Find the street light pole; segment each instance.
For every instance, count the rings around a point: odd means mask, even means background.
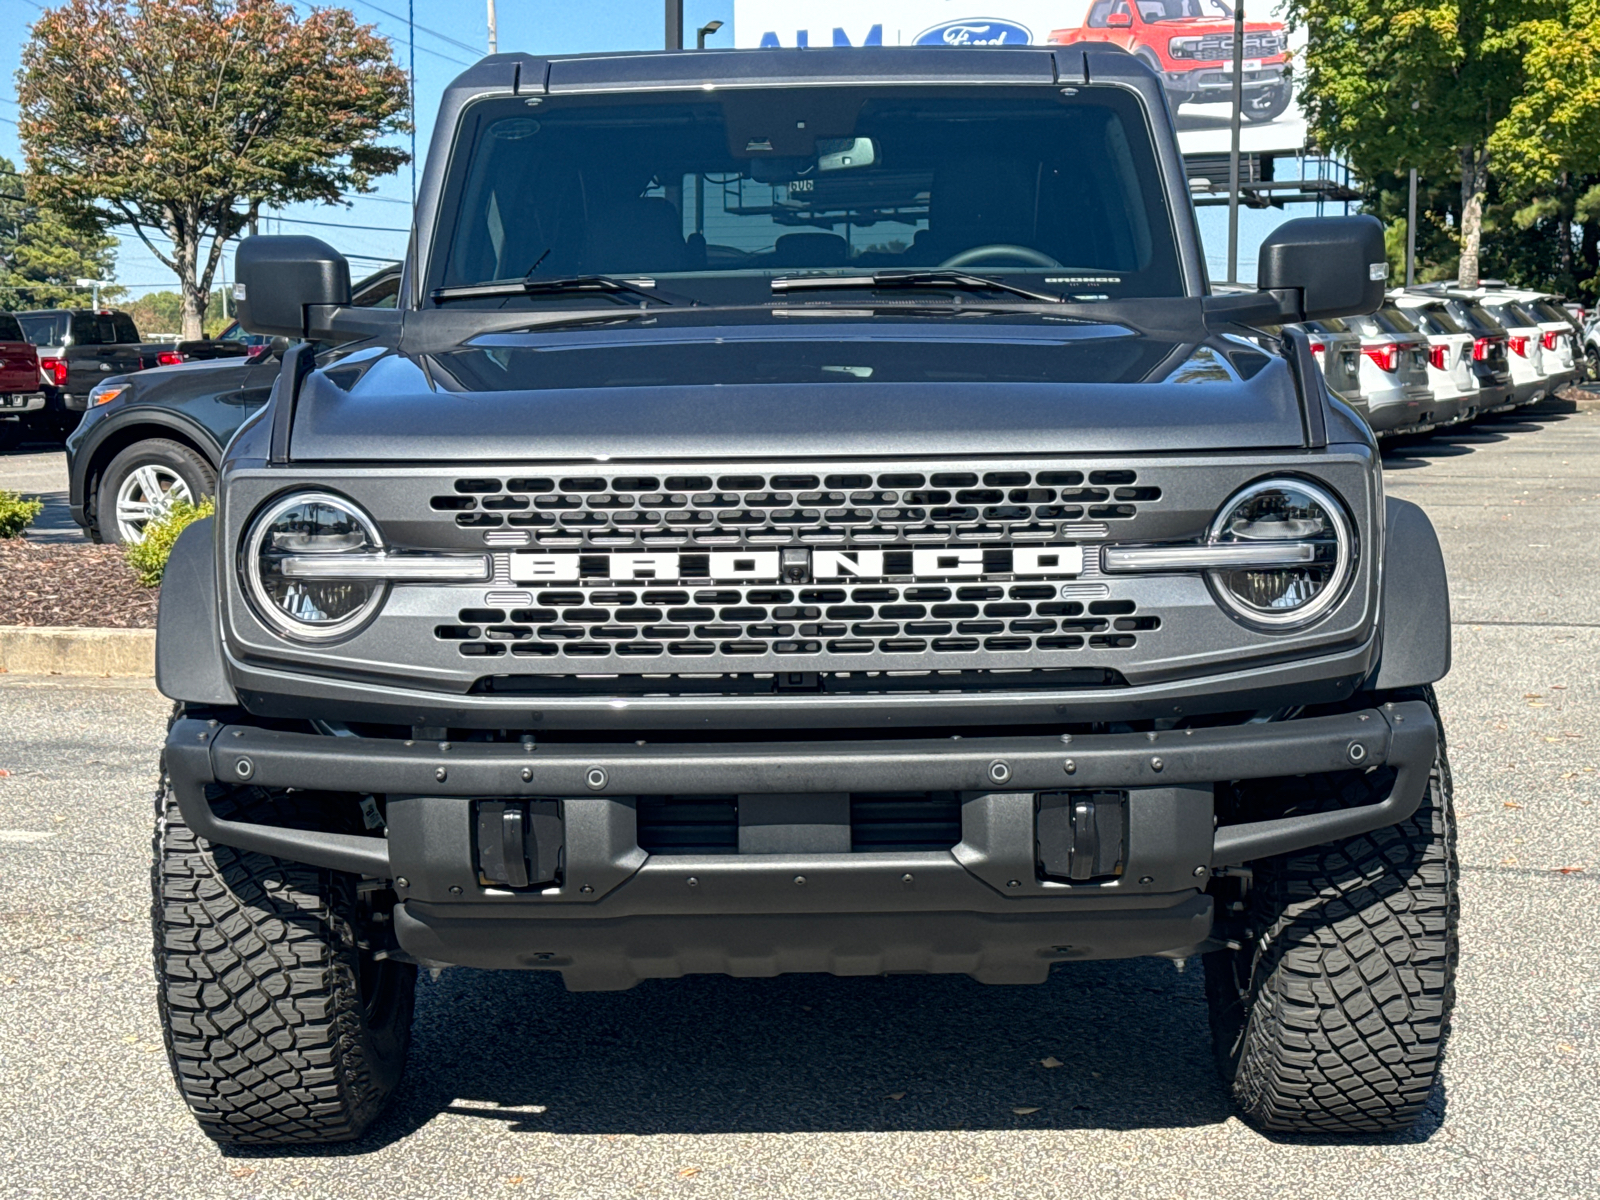
[[[491,56],[497,53],[497,23],[496,0],[487,0],[487,36],[488,52]]]
[[[1413,287],[1415,280],[1415,261],[1418,177],[1417,169],[1413,167],[1409,173],[1409,185],[1406,266],[1406,288]]]
[[[697,30],[697,49],[705,49],[706,38],[721,28],[723,23],[719,20],[714,20]]]
[[[664,48],[668,50],[683,49],[683,0],[665,0],[665,21]]]
[[[100,288],[104,286],[112,286],[112,281],[85,278],[78,278],[74,281],[79,288],[88,287],[92,289],[92,309],[99,310]]]
[[[1238,225],[1240,190],[1240,144],[1241,136],[1243,51],[1245,30],[1244,13],[1244,0],[1235,0],[1232,57],[1232,108],[1230,140],[1229,180],[1228,257],[1227,279],[1231,283],[1238,283]]]

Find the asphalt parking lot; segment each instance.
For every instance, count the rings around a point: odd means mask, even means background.
[[[168,705],[145,683],[0,679],[0,1196],[829,1196],[1441,1197],[1594,1197],[1600,1177],[1600,561],[1600,409],[1560,403],[1472,430],[1390,449],[1387,488],[1429,510],[1446,544],[1456,616],[1455,669],[1440,688],[1456,782],[1464,911],[1458,1008],[1443,1085],[1412,1136],[1382,1140],[1269,1140],[1233,1118],[1211,1064],[1199,963],[1182,972],[1165,960],[1063,965],[1043,988],[988,988],[962,978],[689,978],[612,994],[567,994],[556,977],[450,970],[420,984],[412,1061],[393,1110],[364,1141],[335,1152],[223,1154],[199,1133],[176,1096],[162,1049],[150,974],[148,855],[156,756]]]

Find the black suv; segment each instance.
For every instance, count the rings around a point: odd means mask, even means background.
[[[358,1136],[401,1077],[419,965],[558,971],[572,990],[615,989],[696,972],[964,973],[991,984],[1041,983],[1058,963],[1141,955],[1204,956],[1218,1062],[1244,1115],[1268,1130],[1382,1132],[1409,1126],[1435,1086],[1453,992],[1457,911],[1449,771],[1432,686],[1449,669],[1449,607],[1441,551],[1422,511],[1385,495],[1373,434],[1326,389],[1305,334],[1259,327],[1377,310],[1386,276],[1381,226],[1369,217],[1287,222],[1263,245],[1257,293],[1211,295],[1171,118],[1154,74],[1113,48],[912,48],[487,58],[447,89],[395,311],[351,307],[347,263],[313,238],[250,238],[239,249],[240,322],[254,333],[349,342],[322,360],[290,348],[270,402],[235,435],[218,472],[218,515],[181,536],[162,587],[157,682],[179,705],[167,739],[156,848],[156,940],[161,1009],[177,1083],[208,1134],[225,1143],[303,1144]]]

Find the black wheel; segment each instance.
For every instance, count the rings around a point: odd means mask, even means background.
[[[1600,380],[1600,348],[1590,345],[1585,348],[1585,357],[1587,364],[1587,375],[1589,380]]]
[[[102,475],[97,492],[94,523],[103,542],[126,544],[140,542],[146,524],[164,514],[176,498],[198,503],[203,497],[216,494],[216,474],[210,463],[190,447],[169,439],[153,438],[134,443],[116,454]]]
[[[1220,1071],[1243,1117],[1263,1130],[1287,1133],[1385,1134],[1409,1129],[1427,1104],[1442,1061],[1454,998],[1459,910],[1451,777],[1442,739],[1424,801],[1408,821],[1348,840],[1250,864],[1254,876],[1240,897],[1239,949],[1210,952],[1204,959],[1213,1040]],[[1241,793],[1236,799],[1245,811],[1282,813],[1291,803],[1300,811],[1370,802],[1392,776],[1379,772],[1328,777],[1315,793],[1305,780],[1279,780],[1275,795]]]
[[[1254,123],[1266,123],[1275,120],[1288,109],[1291,99],[1291,86],[1285,83],[1251,92],[1246,92],[1243,97],[1242,114],[1245,119]]]
[[[188,829],[165,782],[158,798],[152,874],[154,943],[159,1008],[171,1068],[181,1093],[205,1133],[219,1144],[281,1146],[344,1142],[358,1137],[379,1114],[402,1075],[410,1038],[416,967],[374,957],[375,923],[355,876],[210,844]],[[329,821],[327,798],[240,788],[215,804],[219,815],[349,831],[348,822]]]

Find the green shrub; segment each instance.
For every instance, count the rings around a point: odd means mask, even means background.
[[[165,514],[146,523],[141,542],[124,547],[126,560],[144,587],[155,587],[160,585],[172,548],[184,528],[195,521],[212,515],[215,510],[214,499],[204,496],[198,505],[184,499],[173,500]]]
[[[9,538],[19,536],[43,510],[43,502],[37,499],[25,499],[17,492],[0,490],[0,537]]]

